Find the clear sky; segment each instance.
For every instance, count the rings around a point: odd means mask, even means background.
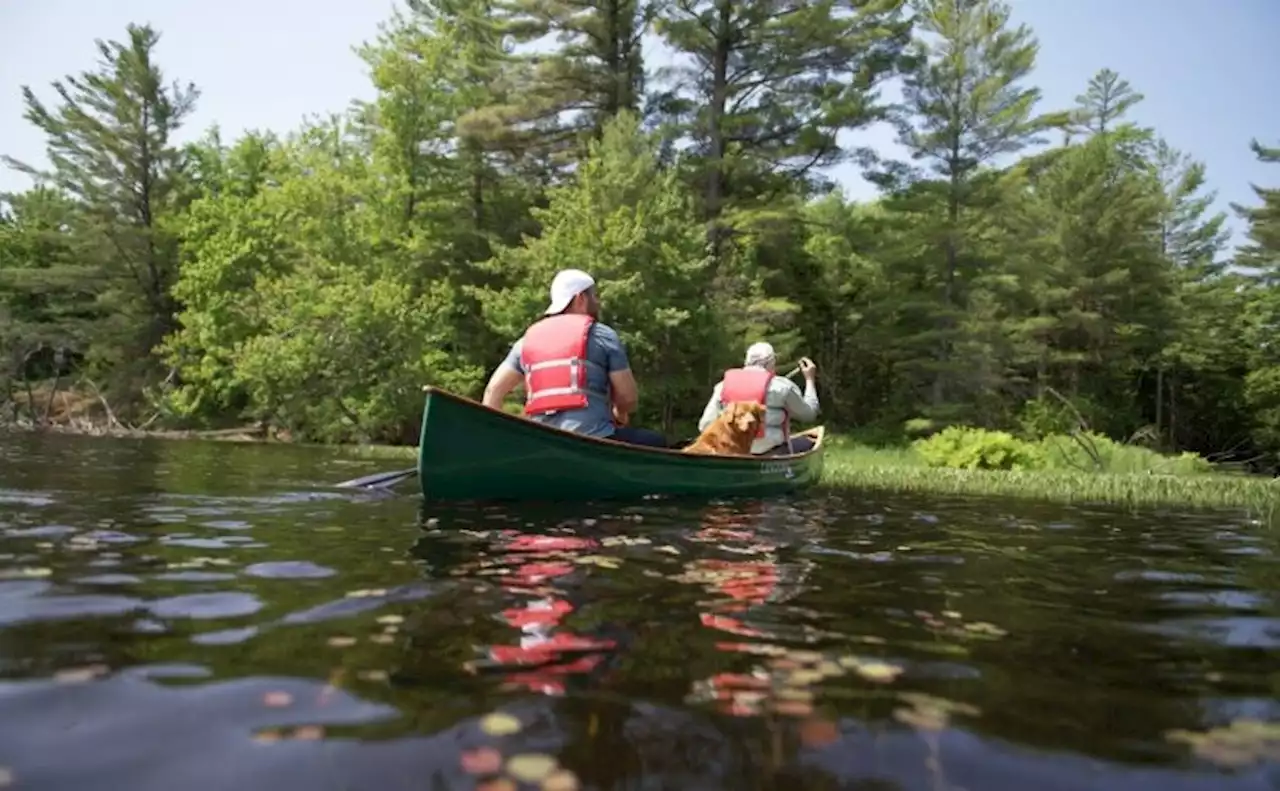
[[[373,38],[393,7],[393,0],[145,0],[0,0],[0,152],[43,165],[43,139],[22,117],[20,86],[29,84],[45,100],[52,100],[51,80],[92,67],[96,57],[94,38],[123,39],[125,24],[149,22],[163,34],[157,53],[168,78],[196,82],[203,93],[185,136],[194,137],[216,122],[227,140],[250,128],[290,131],[309,114],[343,110],[351,98],[370,98],[372,90],[352,46]],[[1029,24],[1041,42],[1035,81],[1044,91],[1043,111],[1069,105],[1093,73],[1106,66],[1116,71],[1147,97],[1131,114],[1133,120],[1156,127],[1172,144],[1207,163],[1209,183],[1224,210],[1228,201],[1253,202],[1249,183],[1280,184],[1280,168],[1258,166],[1247,146],[1251,136],[1270,144],[1280,143],[1280,103],[1274,80],[1280,72],[1280,48],[1274,45],[1280,26],[1280,0],[1011,0],[1015,19]],[[874,192],[851,167],[834,170],[850,197],[870,197]],[[897,151],[888,129],[872,129],[856,136],[889,155]],[[0,191],[26,188],[26,177],[0,167]]]

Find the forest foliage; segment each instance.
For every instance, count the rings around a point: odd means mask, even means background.
[[[0,201],[0,374],[14,406],[23,385],[58,375],[89,383],[126,421],[207,428],[258,421],[319,441],[413,441],[425,383],[476,397],[509,344],[540,312],[553,271],[575,265],[597,276],[606,317],[626,341],[642,392],[636,423],[686,432],[723,368],[737,364],[747,343],[767,337],[788,361],[803,353],[817,361],[825,424],[890,437],[962,425],[1034,438],[1082,421],[1101,436],[1236,458],[1276,458],[1280,430],[1280,188],[1255,186],[1256,202],[1231,208],[1247,223],[1248,243],[1232,251],[1202,163],[1129,115],[1144,96],[1114,71],[1098,71],[1070,107],[1044,107],[1035,84],[1036,38],[995,0],[410,0],[359,51],[377,94],[285,134],[185,135],[200,89],[166,77],[157,59],[158,31],[132,24],[121,41],[99,42],[98,65],[41,91],[23,87],[27,119],[46,136],[48,168],[5,159],[34,178],[33,188]],[[830,180],[831,165],[857,166],[881,191],[873,201],[850,201]],[[850,132],[888,123],[908,158],[849,144]],[[1260,162],[1280,162],[1280,149],[1252,143]],[[659,42],[672,57],[645,60]]]

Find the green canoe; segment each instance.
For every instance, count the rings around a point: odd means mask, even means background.
[[[693,455],[674,450],[630,445],[567,432],[497,410],[430,386],[426,390],[417,469],[425,500],[524,500],[549,501],[639,498],[648,495],[772,495],[800,489],[817,482],[822,472],[824,428],[820,426],[798,435],[811,437],[816,441],[812,450],[800,454],[764,457]]]

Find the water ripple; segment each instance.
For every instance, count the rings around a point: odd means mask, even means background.
[[[550,753],[588,788],[961,788],[1248,789],[1276,787],[1280,739],[1264,723],[1280,721],[1273,685],[1280,648],[1276,530],[1240,515],[1014,505],[961,499],[871,498],[822,493],[763,502],[654,500],[630,504],[463,505],[420,512],[415,498],[325,489],[314,482],[353,477],[351,464],[306,448],[189,443],[122,443],[32,438],[0,458],[0,626],[0,774],[19,788],[124,787],[146,789],[300,786],[396,789],[469,786],[467,751]],[[485,717],[496,709],[515,719],[517,731],[495,735]],[[1213,736],[1233,721],[1245,730]]]

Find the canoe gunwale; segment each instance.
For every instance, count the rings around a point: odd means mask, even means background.
[[[756,465],[763,461],[776,462],[803,462],[824,451],[825,426],[820,425],[796,433],[792,437],[807,437],[814,440],[813,447],[801,453],[758,455],[729,455],[684,453],[681,449],[636,445],[567,431],[500,410],[490,408],[479,402],[433,386],[427,386],[422,389],[427,399],[438,398],[446,400],[468,409],[483,412],[488,417],[511,421],[513,428],[528,432],[543,432],[549,437],[558,437],[587,445],[594,445],[609,449],[613,453],[623,452],[639,456],[660,457],[675,457],[687,460],[695,459],[702,463],[717,465]]]

